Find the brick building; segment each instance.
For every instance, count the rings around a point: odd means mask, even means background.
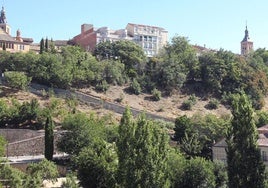
[[[168,33],[165,29],[159,27],[144,25],[128,23],[125,29],[112,30],[107,27],[96,28],[91,24],[85,24],[81,25],[81,33],[75,37],[71,40],[73,44],[79,45],[83,48],[88,51],[94,51],[96,45],[102,42],[109,41],[114,42],[120,40],[128,40],[133,41],[138,44],[142,47],[146,55],[150,57],[156,55],[163,46],[167,43]]]

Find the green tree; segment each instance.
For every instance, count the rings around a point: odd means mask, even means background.
[[[107,188],[115,187],[116,183],[117,158],[114,146],[100,139],[96,139],[91,145],[84,148],[82,150],[76,158],[75,163],[77,166],[77,170],[78,178],[80,181],[80,185],[86,188],[94,188],[98,187]]]
[[[78,154],[85,147],[89,145],[93,142],[95,138],[100,138],[105,139],[104,123],[106,122],[101,119],[99,119],[92,114],[91,116],[87,116],[86,114],[82,113],[77,113],[75,114],[71,114],[66,117],[63,122],[62,125],[63,130],[66,130],[66,132],[60,139],[57,143],[59,149],[62,151],[74,156]]]
[[[183,176],[179,185],[179,187],[196,188],[196,187],[203,188],[214,188],[215,186],[215,182],[214,167],[213,162],[209,161],[207,161],[203,158],[198,157],[193,159],[186,161],[186,165],[183,174]]]
[[[189,130],[191,127],[190,117],[189,119],[186,115],[182,115],[184,116],[181,116],[177,118],[176,117],[175,124],[174,132],[175,130],[174,139],[177,141],[181,142],[184,137],[185,139],[185,134],[188,133],[188,134],[190,133],[186,130]]]
[[[131,170],[128,166],[131,161],[132,163],[131,157],[133,157],[133,153],[132,145],[134,142],[135,127],[133,118],[129,107],[127,107],[122,116],[118,130],[119,135],[116,143],[119,163],[118,166],[118,183],[123,186],[128,184],[127,183],[127,178],[132,174]]]
[[[94,50],[94,56],[96,56],[98,60],[111,59],[115,59],[115,52],[114,43],[113,43],[110,41],[104,41],[106,42],[101,42],[98,44],[96,46]]]
[[[54,147],[54,125],[51,115],[49,114],[46,121],[45,126],[45,149],[44,154],[45,152],[45,157],[47,160],[51,160],[53,159]]]
[[[131,113],[129,108],[127,108],[123,115],[119,128],[119,138],[117,143],[119,162],[118,174],[119,180],[119,184],[124,187],[164,187],[168,186],[168,182],[166,173],[167,165],[168,143],[167,135],[159,128],[153,125],[151,121],[146,119],[144,115],[141,115],[137,121],[133,122]]]
[[[173,71],[178,71],[182,73],[186,76],[185,80],[193,81],[197,76],[198,68],[198,61],[195,50],[193,49],[192,45],[189,44],[189,40],[185,37],[176,36],[171,39],[171,43],[167,44],[164,49],[164,61],[165,63],[163,68],[165,69],[165,65],[169,65],[168,69],[172,69],[173,66],[176,70]],[[169,72],[171,71],[166,71]]]
[[[49,48],[49,42],[47,37],[45,40],[45,44],[44,48],[45,52],[48,52]]]
[[[209,91],[209,90],[217,94],[221,92],[222,87],[221,83],[227,73],[226,69],[226,65],[223,59],[217,57],[217,55],[211,52],[212,53],[206,53],[199,57],[200,67],[200,76],[205,88]]]
[[[40,52],[38,53],[42,54],[45,50],[45,43],[43,37],[40,42]]]
[[[125,69],[127,74],[131,73],[130,72],[130,71],[134,71],[138,73],[142,68],[146,59],[146,57],[142,48],[137,44],[131,41],[125,40],[121,40],[114,43],[115,54],[113,55],[120,60],[119,61],[125,65]]]
[[[253,110],[250,102],[246,95],[244,94],[238,94],[234,96],[234,100],[232,104],[232,109],[231,109],[233,117],[226,139],[227,146],[227,157],[229,186],[230,188],[235,187],[255,187],[257,188],[265,186],[265,167],[261,158],[260,148],[259,150],[257,143],[258,136],[257,131],[253,117]]]

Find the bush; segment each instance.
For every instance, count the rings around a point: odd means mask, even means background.
[[[255,118],[256,126],[259,127],[263,126],[268,124],[268,112],[264,111],[257,111],[256,114]]]
[[[118,97],[115,101],[119,103],[121,103],[124,99],[124,95],[125,94],[121,93],[119,99]]]
[[[219,106],[219,101],[217,99],[213,99],[211,100],[210,100],[208,104],[206,106],[207,109],[217,109]]]
[[[196,96],[194,95],[190,95],[189,98],[182,103],[181,108],[183,110],[191,110],[194,105],[196,104],[197,100]]]
[[[107,80],[104,80],[102,81],[95,86],[97,87],[95,87],[97,91],[104,92],[106,92],[109,88],[109,84],[105,81]]]
[[[194,105],[192,101],[188,99],[189,100],[184,101],[181,106],[181,109],[184,110],[192,110],[192,106]]]
[[[155,101],[159,101],[161,98],[161,93],[158,89],[154,88],[152,91],[153,98]]]
[[[191,95],[190,95],[188,100],[192,101],[193,105],[196,104],[197,100],[196,96],[193,94]]]
[[[141,92],[141,87],[139,83],[136,79],[133,79],[133,81],[130,85],[130,88],[129,88],[131,92],[137,95],[139,95]]]
[[[25,90],[28,86],[31,81],[31,78],[26,76],[24,72],[10,71],[6,72],[5,73],[5,77],[9,86],[13,87],[13,88]]]

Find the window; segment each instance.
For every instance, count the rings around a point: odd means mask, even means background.
[[[263,161],[267,161],[267,156],[266,151],[262,151],[262,157]]]

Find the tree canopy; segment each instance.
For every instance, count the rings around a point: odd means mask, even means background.
[[[265,187],[265,167],[263,162],[261,156],[260,150],[257,143],[258,135],[253,116],[253,110],[250,102],[246,95],[243,93],[234,96],[234,100],[232,104],[232,112],[233,118],[227,136],[226,140],[227,146],[227,163],[228,167],[229,187]]]

